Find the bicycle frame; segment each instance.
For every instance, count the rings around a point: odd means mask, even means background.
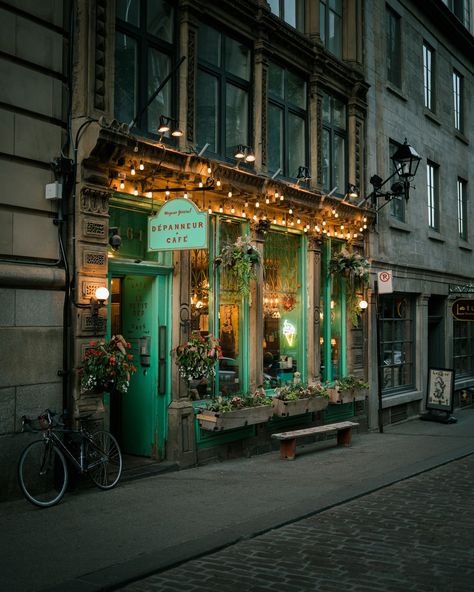
[[[48,428],[43,435],[45,440],[51,442],[58,447],[73,464],[81,474],[85,473],[89,470],[94,468],[104,462],[103,458],[89,465],[86,465],[86,445],[92,445],[103,457],[103,453],[98,448],[86,430],[76,430],[60,428]],[[79,461],[62,440],[55,432],[54,430],[64,434],[77,434],[81,436],[80,445]]]

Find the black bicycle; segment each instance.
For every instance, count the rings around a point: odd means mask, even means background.
[[[22,417],[23,431],[42,432],[44,438],[32,442],[22,452],[18,465],[18,477],[20,487],[27,500],[40,507],[49,507],[58,503],[64,495],[68,484],[68,462],[82,474],[87,473],[95,485],[101,489],[107,490],[112,488],[119,482],[122,472],[122,455],[116,439],[107,431],[89,432],[83,425],[78,429],[68,428],[57,419],[57,413],[47,410],[37,418]],[[34,424],[38,421],[38,429]]]

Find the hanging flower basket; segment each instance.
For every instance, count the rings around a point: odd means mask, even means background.
[[[280,417],[288,417],[313,412],[323,411],[328,406],[329,398],[329,393],[321,384],[308,386],[300,385],[290,385],[275,389],[275,395],[272,402],[274,415]]]
[[[250,293],[249,286],[249,279],[256,279],[256,266],[261,263],[261,256],[258,250],[251,244],[249,236],[239,236],[235,242],[225,245],[222,249],[219,255],[215,260],[215,263],[230,271],[236,280],[238,289],[243,297],[248,297]]]
[[[212,431],[221,431],[259,424],[267,422],[273,414],[273,410],[270,397],[267,397],[264,391],[256,391],[256,393],[250,396],[240,397],[237,396],[226,399],[220,396],[216,401],[209,404],[206,408],[202,408],[197,416],[198,421],[201,429]]]
[[[198,331],[194,331],[188,341],[183,345],[178,346],[175,351],[176,355],[176,363],[178,367],[180,376],[189,382],[197,380],[213,378],[216,373],[216,363],[222,355],[219,340],[210,334],[203,336]]]
[[[356,294],[358,292],[362,292],[365,286],[369,285],[369,279],[370,265],[369,261],[360,254],[346,249],[342,249],[334,255],[330,261],[330,272],[337,275],[341,275],[347,279],[346,290],[349,314],[353,325],[357,326],[361,312]]]

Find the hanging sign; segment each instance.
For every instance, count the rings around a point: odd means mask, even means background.
[[[474,321],[474,298],[461,298],[454,301],[452,305],[452,313],[455,319],[462,321]]]
[[[377,273],[378,279],[378,294],[388,294],[393,292],[393,287],[392,282],[393,276],[392,271],[385,270]]]
[[[148,218],[148,251],[207,249],[208,221],[208,214],[200,211],[192,201],[182,198],[177,198],[167,202],[162,206],[157,215]]]

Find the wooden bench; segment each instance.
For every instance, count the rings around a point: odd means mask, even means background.
[[[352,428],[360,425],[354,422],[347,421],[320,426],[316,426],[308,428],[272,434],[272,438],[280,440],[280,459],[294,460],[296,453],[296,440],[308,436],[318,434],[326,434],[337,433],[337,446],[350,446],[352,437]]]

